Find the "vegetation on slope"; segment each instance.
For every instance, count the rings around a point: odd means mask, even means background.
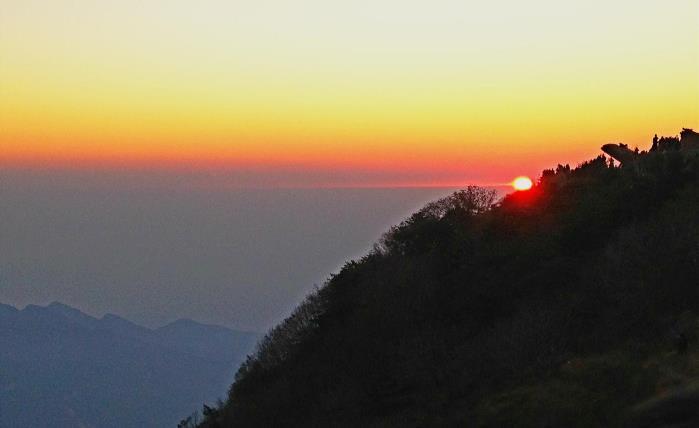
[[[612,426],[643,419],[638,414],[662,412],[662,406],[644,400],[659,400],[699,374],[699,354],[694,353],[696,323],[695,314],[699,313],[699,185],[699,159],[676,151],[646,153],[632,164],[615,167],[602,156],[571,169],[567,165],[545,171],[532,191],[512,193],[496,203],[493,192],[473,186],[427,206],[385,234],[374,250],[358,261],[352,261],[303,302],[289,318],[269,332],[238,372],[226,402],[206,410],[201,427],[256,426],[424,426],[464,424],[468,426]]]

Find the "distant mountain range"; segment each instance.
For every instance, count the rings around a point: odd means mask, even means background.
[[[210,403],[223,396],[238,366],[253,348],[258,338],[254,333],[236,331],[218,326],[201,324],[185,318],[157,329],[146,328],[113,314],[98,319],[69,306],[56,302],[45,307],[30,305],[21,310],[9,305],[0,304],[0,427],[175,427],[183,415],[183,409],[197,410],[205,403]]]

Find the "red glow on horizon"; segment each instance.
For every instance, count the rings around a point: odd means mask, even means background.
[[[493,161],[482,156],[471,159],[432,159],[422,162],[409,156],[389,158],[382,157],[358,158],[288,157],[270,158],[247,156],[222,155],[217,157],[188,153],[175,154],[107,153],[100,155],[88,152],[79,155],[72,153],[43,153],[37,152],[23,154],[8,152],[0,154],[0,168],[5,170],[32,171],[37,174],[56,173],[73,175],[90,174],[97,176],[137,175],[143,177],[177,177],[178,185],[220,189],[251,188],[461,188],[467,185],[502,188],[512,184],[502,179],[517,171],[522,171],[522,164],[532,162],[531,171],[542,169],[549,164],[515,157]]]

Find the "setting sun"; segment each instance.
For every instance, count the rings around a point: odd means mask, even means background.
[[[531,188],[533,184],[532,180],[528,177],[524,176],[520,176],[520,177],[515,178],[512,183],[513,188],[518,191],[525,191],[531,189]]]

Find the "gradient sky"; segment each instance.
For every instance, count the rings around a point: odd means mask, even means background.
[[[508,182],[516,174],[536,175],[543,168],[562,161],[574,163],[597,154],[600,144],[618,141],[646,147],[652,134],[674,135],[683,127],[699,127],[699,3],[695,0],[641,1],[517,1],[303,0],[295,1],[249,0],[236,1],[132,0],[0,0],[0,166],[28,168],[183,169],[237,171],[227,179],[231,186],[334,186],[429,185]]]

